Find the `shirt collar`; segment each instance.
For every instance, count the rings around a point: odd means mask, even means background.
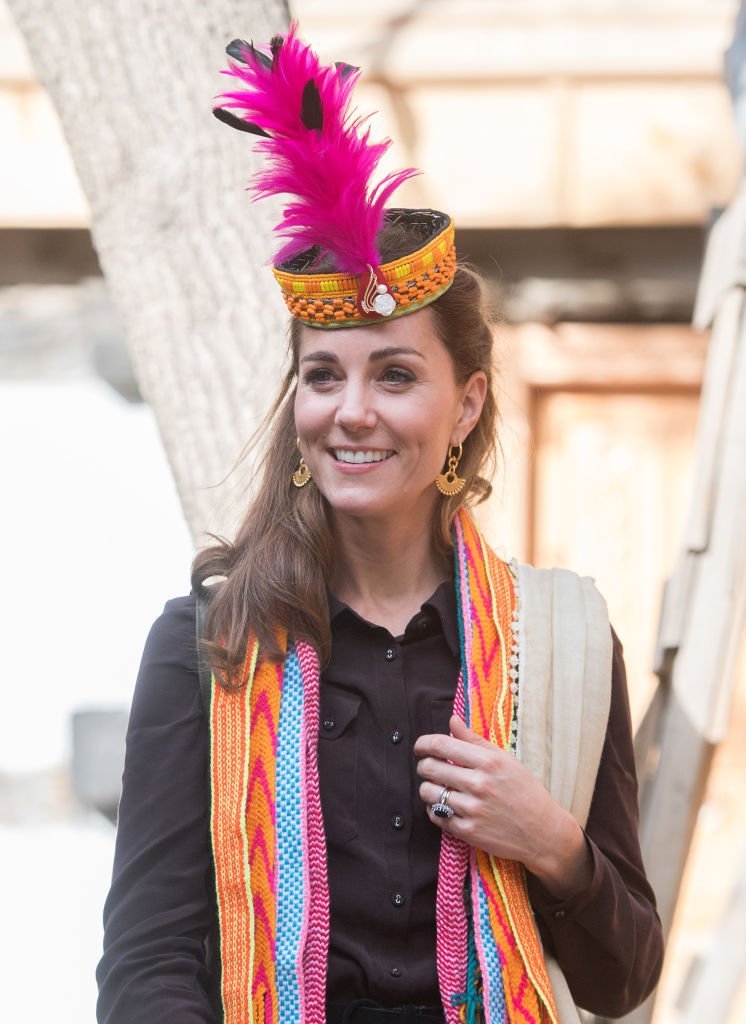
[[[457,658],[460,656],[460,644],[455,587],[452,581],[444,581],[421,606],[421,611],[435,613],[439,618],[443,632],[444,638],[453,656]],[[347,613],[369,626],[373,624],[366,621],[348,605],[328,590],[328,596],[330,619],[332,623],[339,619],[343,614]]]

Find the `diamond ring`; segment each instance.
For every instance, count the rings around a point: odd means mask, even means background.
[[[444,787],[441,792],[437,801],[431,805],[431,811],[436,817],[448,819],[454,815],[454,809],[448,805],[448,799],[451,791],[448,787]]]

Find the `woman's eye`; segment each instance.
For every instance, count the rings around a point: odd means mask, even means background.
[[[409,383],[415,380],[415,376],[411,371],[398,367],[389,367],[383,372],[382,377],[387,383],[402,384]]]
[[[335,379],[331,369],[324,367],[318,367],[308,371],[304,377],[304,383],[313,386],[319,386],[330,382]]]

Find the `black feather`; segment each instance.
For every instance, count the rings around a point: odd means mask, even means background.
[[[213,115],[220,121],[238,130],[260,136],[270,138],[271,136],[264,130],[257,125],[240,118],[224,108],[213,108]]]
[[[302,98],[301,119],[303,124],[309,129],[313,129],[321,131],[323,127],[323,109],[319,92],[314,79],[310,78],[306,84],[303,91]]]
[[[273,65],[284,42],[284,38],[280,35],[276,35],[271,38],[270,45],[272,56]]]
[[[271,69],[272,65],[272,58],[267,55],[260,50],[256,49],[252,41],[249,45],[250,53],[258,60],[261,65],[267,69]]]
[[[360,70],[359,68],[348,64],[344,62],[335,62],[335,67],[340,73],[343,80],[353,73]]]
[[[231,41],[226,48],[226,52],[229,57],[242,63],[248,63],[246,56],[246,51],[250,49],[250,45],[244,40],[236,38]]]

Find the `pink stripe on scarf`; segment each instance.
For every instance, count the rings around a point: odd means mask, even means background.
[[[441,993],[447,1024],[459,1024],[459,1008],[452,1006],[452,996],[466,990],[466,962],[465,951],[467,947],[468,929],[464,900],[464,886],[469,863],[470,849],[466,843],[444,832],[441,838],[441,844],[436,902],[436,961]],[[454,713],[464,718],[464,681],[462,672],[459,676],[454,703]]]
[[[320,793],[317,751],[319,720],[320,669],[318,659],[313,649],[305,642],[300,641],[296,644],[304,687],[303,702],[301,792],[304,796],[304,806],[300,809],[307,826],[303,838],[309,890],[305,906],[305,917],[301,941],[301,969],[298,973],[301,1004],[301,1020],[310,1024],[322,1024],[325,1020],[326,981],[329,939],[329,892],[327,871],[326,848]]]

